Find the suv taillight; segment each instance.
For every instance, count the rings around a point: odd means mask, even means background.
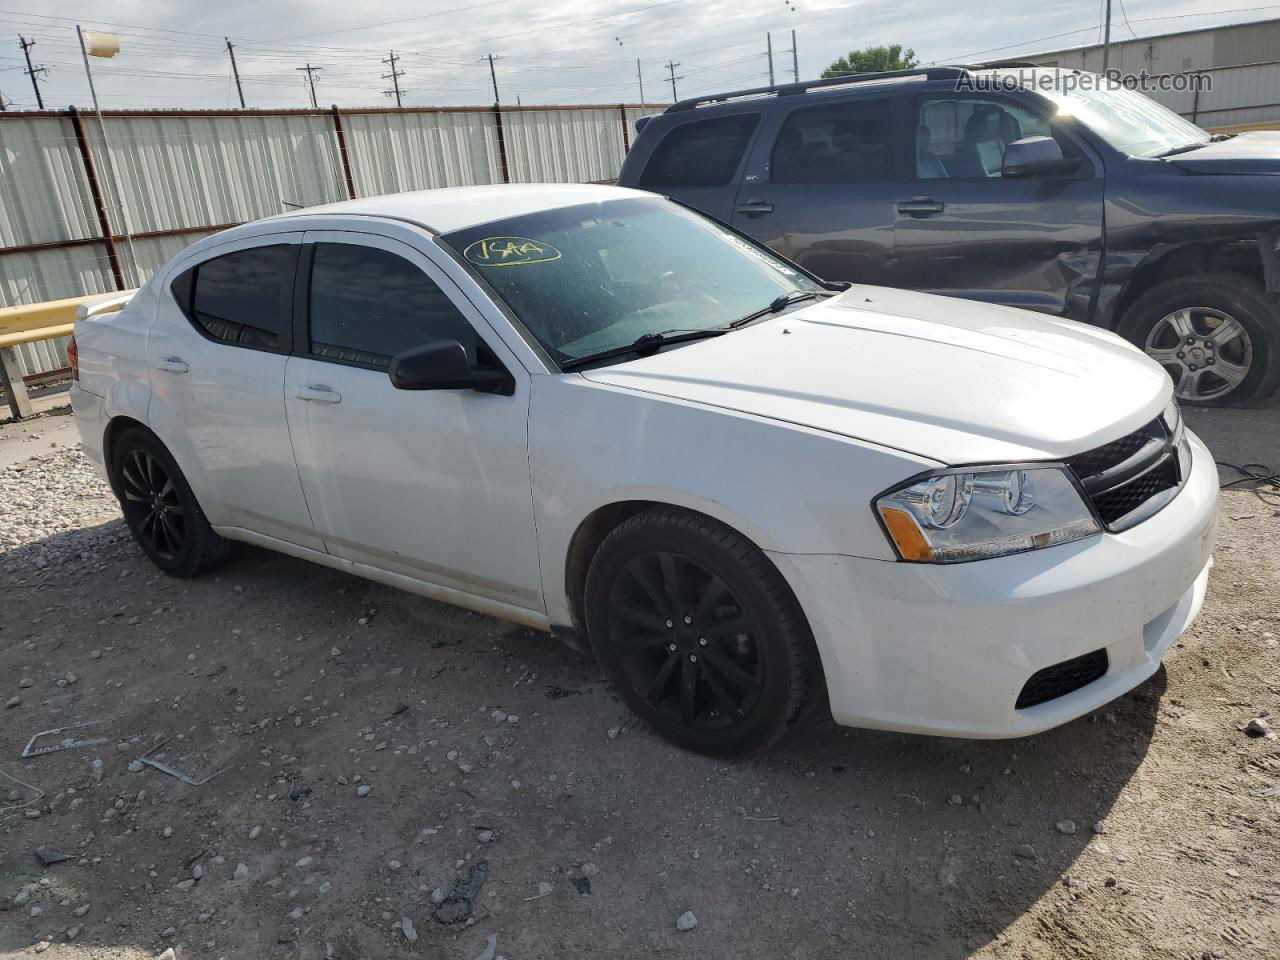
[[[73,381],[79,381],[78,349],[73,335],[70,339],[67,346],[66,352],[71,372],[71,377]]]

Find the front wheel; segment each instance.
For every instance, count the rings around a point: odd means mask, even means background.
[[[1211,275],[1171,280],[1153,287],[1134,302],[1121,320],[1119,332],[1164,367],[1174,381],[1175,395],[1183,402],[1218,405],[1240,404],[1264,399],[1274,391],[1280,378],[1280,308],[1258,282],[1235,275]]]
[[[655,507],[626,520],[605,539],[591,563],[586,584],[586,615],[589,638],[596,656],[624,701],[663,736],[682,747],[717,756],[740,756],[762,751],[783,736],[798,717],[814,662],[814,644],[806,621],[786,582],[761,550],[736,532],[707,517],[677,508]]]

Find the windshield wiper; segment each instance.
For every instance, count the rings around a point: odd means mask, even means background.
[[[793,292],[781,295],[773,300],[765,307],[751,313],[732,322],[728,325],[730,329],[735,329],[766,316],[779,313],[790,305],[812,299],[831,296],[835,293],[810,291],[811,292]]]
[[[731,327],[713,327],[693,330],[676,330],[644,334],[629,344],[560,362],[560,369],[567,372],[594,363],[629,355],[646,356],[655,352],[661,347],[689,342],[722,335],[730,331]]]
[[[1166,151],[1157,156],[1161,158],[1164,158],[1192,151],[1204,147],[1209,141],[1195,142],[1184,144]]]

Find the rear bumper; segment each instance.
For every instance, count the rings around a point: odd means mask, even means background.
[[[108,479],[104,457],[103,444],[107,424],[106,403],[105,399],[85,390],[78,383],[73,382],[70,389],[70,401],[79,432],[82,450],[104,480]]]
[[[841,724],[919,733],[981,738],[1018,737],[1058,726],[1120,696],[1156,672],[1164,653],[1196,617],[1205,597],[1218,511],[1218,476],[1209,450],[1192,434],[1192,472],[1178,496],[1158,514],[1126,531],[1020,555],[957,565],[908,564],[834,556],[772,555],[806,611],[821,653],[834,719]],[[1036,671],[1097,650],[1106,650],[1108,665],[1103,676],[1072,692],[1024,710],[1015,707],[1021,689]]]

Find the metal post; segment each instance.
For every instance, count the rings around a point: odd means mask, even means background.
[[[116,170],[107,132],[97,96],[81,27],[77,24],[77,31],[90,90],[107,158],[107,170],[114,190],[121,216],[124,238],[129,249],[135,284],[140,286],[141,274],[133,245],[132,236],[122,185]],[[103,235],[109,238],[112,234],[109,218]],[[127,289],[122,277],[118,277],[121,289]]]
[[[793,28],[791,31],[792,45],[791,49],[793,62],[793,78],[796,83],[799,83],[798,52],[796,38],[796,32]]]
[[[0,385],[5,391],[11,415],[14,420],[21,420],[34,416],[18,361],[16,347],[2,347],[0,351]]]
[[[242,87],[234,52],[234,46],[228,38],[224,37],[229,55],[240,106],[243,110],[246,106],[243,94]]]
[[[497,143],[500,157],[501,169],[503,183],[510,183],[509,169],[502,115],[500,105],[495,101],[493,108],[496,125]]]
[[[331,109],[343,172],[348,195],[352,199],[356,198],[356,193],[344,128],[338,106],[334,104]]]
[[[1107,73],[1109,65],[1109,55],[1111,24],[1111,13],[1112,7],[1111,0],[1106,0],[1105,7],[1105,20],[1104,33],[1103,56],[1103,67],[1102,72],[1105,77]]]
[[[629,150],[629,134],[625,104],[619,104],[619,112],[622,128],[623,148],[624,156]]]
[[[104,196],[80,113],[75,106],[70,106],[69,113],[84,168],[109,264],[118,291],[127,289],[106,207]]]
[[[500,101],[498,87],[496,79],[495,59],[500,59],[491,54],[483,58],[488,60],[490,70],[494,96],[494,100],[495,108],[499,105]]]
[[[768,64],[769,86],[775,86],[775,81],[773,54],[771,38],[771,33],[767,33],[767,52]]]
[[[637,77],[639,85],[640,102],[642,106],[646,102],[645,100],[643,86],[643,80],[641,68],[641,62],[638,57],[636,61],[637,73]]]

